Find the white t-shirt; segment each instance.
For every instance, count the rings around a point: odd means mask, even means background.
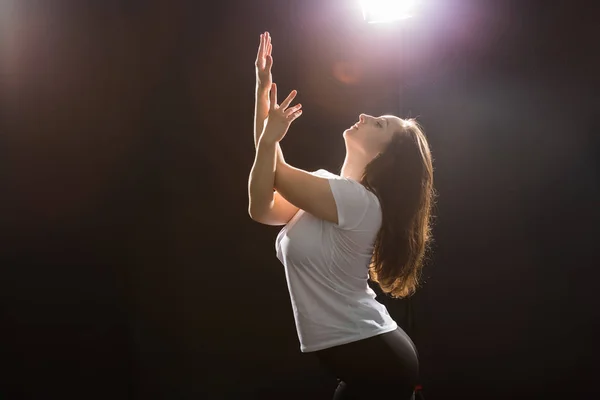
[[[358,182],[331,173],[322,169],[312,173],[328,179],[337,206],[338,224],[321,219],[301,210],[283,227],[276,239],[277,256],[284,266],[301,352],[311,352],[363,339],[394,330],[398,327],[385,307],[375,299],[376,294],[368,285],[368,267],[372,254],[374,242],[382,221],[381,210],[378,198]]]

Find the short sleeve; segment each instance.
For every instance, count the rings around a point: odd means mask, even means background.
[[[314,175],[327,178],[337,207],[338,223],[339,228],[347,230],[355,229],[365,218],[370,208],[376,206],[376,200],[373,195],[360,183],[350,179],[344,178],[322,169],[313,173]]]

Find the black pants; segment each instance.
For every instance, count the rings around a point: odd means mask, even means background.
[[[413,398],[414,389],[418,382],[419,367],[417,351],[411,339],[399,326],[396,330],[358,341],[314,352],[325,369],[340,380],[332,400],[369,399],[386,396],[387,399],[409,400]]]

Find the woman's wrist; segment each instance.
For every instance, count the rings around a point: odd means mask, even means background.
[[[259,139],[259,143],[257,144],[263,148],[268,148],[275,147],[278,143],[278,141],[270,138],[268,137],[269,136],[265,137],[264,132]]]
[[[268,95],[270,88],[260,84],[261,83],[257,83],[256,86],[256,95],[259,96],[268,96]]]

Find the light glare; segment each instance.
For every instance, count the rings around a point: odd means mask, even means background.
[[[418,2],[418,0],[360,0],[364,19],[369,23],[382,23],[411,18]]]

